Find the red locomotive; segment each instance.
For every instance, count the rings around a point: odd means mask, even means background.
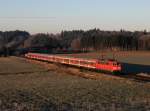
[[[115,73],[121,72],[121,67],[120,63],[119,63],[115,60],[108,60],[100,59],[102,60],[92,59],[85,59],[79,58],[67,57],[55,55],[40,54],[38,53],[29,53],[25,55],[26,58],[39,60],[44,61],[58,63],[69,65],[75,66],[79,67],[84,68],[92,69],[100,71],[104,71],[108,72]]]

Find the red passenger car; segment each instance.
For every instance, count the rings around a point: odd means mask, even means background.
[[[92,59],[87,59],[79,58],[67,57],[63,56],[51,55],[43,54],[33,53],[29,53],[24,56],[27,58],[34,59],[44,61],[58,63],[70,65],[79,67],[84,68],[92,69],[100,71],[104,71],[113,73],[120,72],[121,72],[121,67],[120,63],[119,63],[115,60],[110,60],[112,59],[107,60],[101,59],[102,60]]]

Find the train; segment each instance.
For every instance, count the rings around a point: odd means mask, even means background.
[[[51,55],[49,54],[32,53],[27,53],[26,55],[25,53],[25,57],[29,59],[32,59],[42,61],[54,63],[64,64],[65,65],[74,66],[76,67],[89,69],[102,72],[109,72],[115,74],[121,73],[122,68],[121,63],[120,64],[117,60],[111,59],[92,59],[78,58],[66,56]]]

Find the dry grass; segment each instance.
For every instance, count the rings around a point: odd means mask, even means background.
[[[10,57],[8,58],[0,58],[0,75],[5,74],[3,75],[10,74],[19,74],[24,73],[22,74],[26,73],[39,72],[44,70],[45,71],[48,69],[43,69],[43,67],[39,67],[39,66],[33,64],[27,63],[25,59],[18,58],[14,57]]]
[[[50,65],[46,68],[41,65],[33,64],[29,62],[19,58],[12,57],[10,58],[0,58],[0,74],[1,72],[0,79],[0,110],[14,111],[18,110],[19,111],[92,111],[90,110],[97,111],[124,111],[126,110],[133,111],[150,110],[150,83],[144,83],[146,84],[141,83],[123,80],[117,79],[110,79],[106,76],[102,76],[102,78],[98,80],[86,79],[75,76],[68,75],[65,73],[70,73],[72,72],[77,73],[81,71],[70,68],[64,67],[55,67],[55,65]],[[21,73],[25,71],[27,73]],[[68,70],[68,72],[65,71]]]

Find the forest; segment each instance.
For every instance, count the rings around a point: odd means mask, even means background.
[[[17,31],[6,31],[4,32],[0,31],[0,54],[1,56],[14,55],[18,55],[23,54],[32,50],[37,51],[42,50],[50,53],[62,51],[67,51],[71,50],[76,51],[89,51],[110,50],[128,50],[126,51],[133,50],[150,50],[150,32],[145,31],[147,30],[141,31],[135,31],[133,32],[124,30],[116,31],[105,31],[98,29],[94,28],[96,29],[87,30],[87,31],[82,30],[62,31],[63,32],[57,34],[47,33],[39,33],[32,35],[29,32],[16,30]]]

